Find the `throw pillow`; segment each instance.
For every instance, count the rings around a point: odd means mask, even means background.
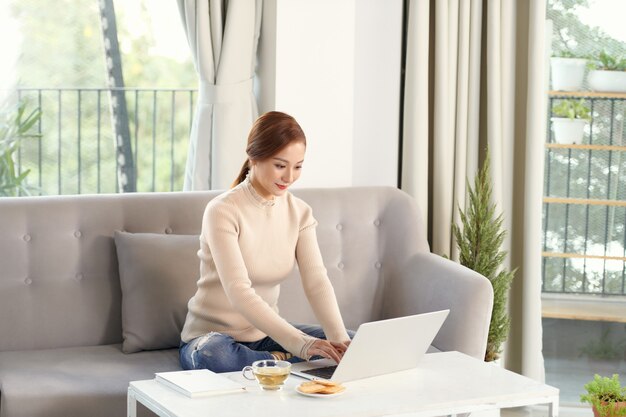
[[[199,247],[198,235],[175,235],[144,233],[129,233],[116,231],[114,237],[117,252],[122,298],[122,310],[123,352],[130,353],[146,350],[160,349],[178,347],[180,342],[180,335],[187,311],[187,303],[196,291],[200,263],[197,254]]]

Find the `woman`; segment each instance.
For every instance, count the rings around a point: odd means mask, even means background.
[[[201,275],[196,293],[188,302],[188,312],[181,336],[180,361],[184,369],[209,369],[215,372],[226,372],[239,370],[257,360],[274,358],[295,362],[319,356],[340,361],[350,341],[350,337],[344,326],[333,289],[326,272],[316,238],[316,222],[308,205],[286,191],[300,176],[306,148],[306,138],[295,118],[280,112],[268,112],[258,118],[250,131],[246,150],[248,157],[231,189],[210,201],[204,212],[200,242]],[[297,261],[306,296],[322,326],[300,325],[291,324],[279,316],[277,306],[280,284],[292,270]]]

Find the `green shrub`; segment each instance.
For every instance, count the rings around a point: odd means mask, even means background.
[[[626,401],[626,387],[621,386],[618,374],[613,374],[612,378],[605,377],[595,374],[594,379],[583,386],[588,393],[580,395],[580,401],[590,403],[598,412],[600,416],[605,417],[609,416],[614,417],[626,415],[626,407],[618,408],[614,407],[614,403],[622,402]]]
[[[40,134],[30,132],[41,117],[41,110],[37,108],[26,115],[26,103],[22,102],[17,105],[17,108],[7,108],[0,111],[0,196],[17,196],[22,194],[29,195],[34,188],[27,185],[26,178],[30,172],[29,170],[19,173],[15,164],[15,157],[21,144],[22,140],[29,138],[41,138]]]

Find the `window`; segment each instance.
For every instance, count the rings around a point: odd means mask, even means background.
[[[626,114],[626,87],[601,87],[595,80],[589,64],[599,59],[601,55],[626,58],[626,32],[623,20],[626,10],[625,3],[612,0],[549,0],[547,14],[553,25],[551,45],[553,57],[567,58],[568,75],[573,75],[577,64],[570,59],[585,59],[581,64],[582,85],[570,80],[562,81],[555,69],[559,62],[552,60],[551,89],[549,93],[548,126],[545,155],[543,273],[543,346],[547,382],[561,389],[561,403],[567,405],[580,405],[579,395],[584,392],[583,386],[596,372],[607,377],[617,372],[626,380],[626,245],[626,135],[624,121]],[[563,139],[557,137],[559,120],[554,119],[568,104],[570,113],[577,112],[583,116],[588,110],[589,120],[578,123],[582,129],[582,138],[574,143],[560,143]],[[565,137],[566,142],[575,137],[569,132]]]
[[[16,162],[21,172],[31,170],[26,180],[41,194],[67,194],[117,192],[119,183],[116,168],[121,159],[116,152],[116,144],[120,139],[129,144],[138,191],[165,191],[182,189],[187,147],[195,100],[196,76],[176,4],[154,0],[138,0],[115,2],[115,13],[124,85],[116,90],[119,94],[112,98],[107,71],[114,61],[105,59],[99,3],[92,0],[10,0],[0,5],[0,19],[6,32],[0,51],[12,65],[3,65],[0,80],[2,102],[10,104],[25,99],[30,109],[40,107],[43,115],[35,129],[42,135],[40,140],[25,140],[18,153]],[[112,132],[111,101],[119,107],[125,103],[125,115],[117,121],[124,126],[122,138]]]

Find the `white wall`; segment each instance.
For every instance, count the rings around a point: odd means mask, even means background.
[[[401,64],[402,0],[357,0],[356,19],[354,114],[353,185],[397,185],[398,171],[400,92]]]
[[[265,0],[263,24],[259,48],[260,58],[258,82],[259,106],[261,112],[275,109],[292,114],[301,124],[307,136],[308,144],[304,170],[298,187],[329,187],[359,185],[396,185],[397,177],[402,7],[402,0]]]

